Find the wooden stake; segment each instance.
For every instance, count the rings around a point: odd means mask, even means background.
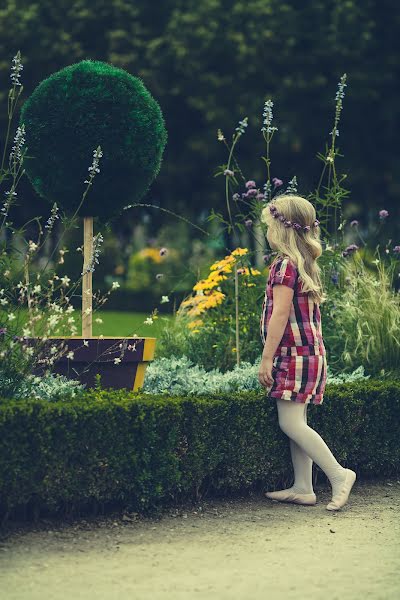
[[[236,349],[237,365],[240,366],[240,360],[239,337],[239,306],[238,283],[238,279],[237,266],[236,262],[234,267],[235,285],[235,310],[236,332]]]
[[[82,284],[82,337],[92,337],[92,272],[87,272],[83,275]],[[93,217],[84,217],[84,252],[83,269],[84,273],[93,256]]]

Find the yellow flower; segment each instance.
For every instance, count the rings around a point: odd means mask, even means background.
[[[237,352],[237,348],[235,346],[233,349],[232,347],[232,352]]]
[[[246,248],[242,248],[238,247],[240,248],[236,248],[231,254],[235,256],[236,255],[240,256],[245,254],[248,253],[248,249]]]
[[[188,324],[188,326],[189,328],[198,327],[202,325],[203,323],[204,322],[200,319],[196,319],[194,320]]]
[[[144,248],[138,253],[140,257],[144,258],[148,257],[149,258],[154,262],[159,263],[163,261],[163,257],[159,255],[159,251],[155,248],[149,247],[145,248]]]

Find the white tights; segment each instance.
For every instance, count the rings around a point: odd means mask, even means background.
[[[284,400],[276,399],[280,429],[290,438],[290,448],[295,478],[293,486],[289,489],[297,493],[306,494],[314,493],[312,481],[312,465],[313,461],[323,470],[331,483],[333,495],[339,492],[345,476],[345,469],[337,461],[320,435],[307,424],[307,404]]]

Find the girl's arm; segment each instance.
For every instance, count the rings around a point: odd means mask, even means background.
[[[274,285],[274,292],[273,310],[268,324],[266,341],[263,350],[259,373],[259,380],[261,384],[267,387],[273,385],[272,368],[273,358],[276,350],[281,340],[289,318],[291,306],[293,298],[294,290],[286,285]]]

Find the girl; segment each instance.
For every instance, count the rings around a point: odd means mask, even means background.
[[[277,255],[270,268],[260,322],[260,334],[264,346],[259,372],[259,382],[269,390],[269,397],[276,399],[280,428],[290,437],[290,447],[295,479],[291,488],[273,492],[266,492],[267,498],[307,505],[317,504],[312,482],[312,465],[313,461],[325,472],[332,486],[332,501],[325,507],[329,510],[338,510],[346,504],[352,487],[356,479],[356,472],[341,466],[319,434],[307,425],[307,403],[322,404],[326,380],[326,354],[323,340],[319,304],[324,300],[317,259],[322,253],[319,230],[314,206],[301,196],[284,194],[277,197],[262,210],[261,220],[267,224],[267,239],[272,249],[277,251]]]

